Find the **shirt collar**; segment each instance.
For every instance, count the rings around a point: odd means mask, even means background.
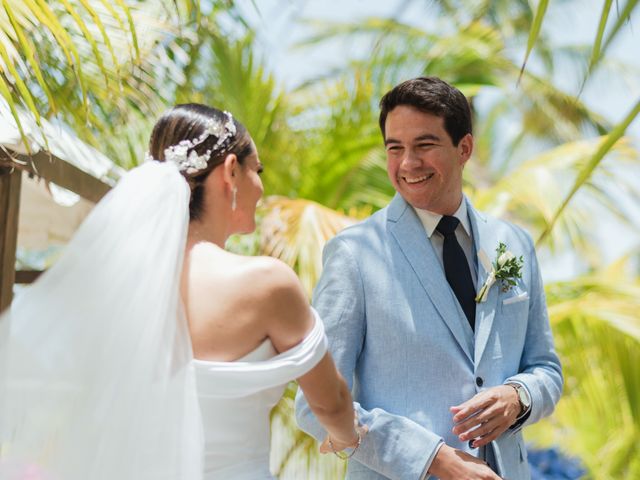
[[[413,207],[415,211],[422,223],[429,238],[432,236],[442,216],[441,214],[434,213],[427,210],[420,209]],[[453,216],[457,218],[468,236],[471,237],[471,231],[467,208],[466,200],[464,196],[459,207]]]

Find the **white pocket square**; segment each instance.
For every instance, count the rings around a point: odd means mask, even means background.
[[[508,299],[503,300],[503,305],[508,305],[526,300],[529,298],[528,293],[524,292],[520,294],[512,297],[506,298]]]

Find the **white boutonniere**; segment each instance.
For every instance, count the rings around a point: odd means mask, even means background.
[[[509,251],[504,243],[500,242],[496,250],[496,260],[490,265],[489,273],[485,282],[476,296],[475,301],[479,303],[486,301],[489,290],[496,281],[500,279],[502,286],[502,291],[506,292],[511,288],[516,285],[517,281],[522,275],[523,258],[521,255],[518,259],[511,251]],[[483,255],[486,259],[486,254]]]

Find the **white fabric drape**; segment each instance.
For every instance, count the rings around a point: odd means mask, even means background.
[[[285,385],[290,381],[303,375],[313,368],[325,356],[328,346],[323,323],[316,311],[312,308],[312,312],[314,316],[314,327],[299,344],[266,360],[225,362],[193,360],[198,376],[199,397],[223,398],[228,399],[248,396],[272,388]]]
[[[35,283],[20,294],[0,320],[0,479],[37,478],[57,480],[142,480],[147,479],[198,480],[202,478],[202,427],[195,386],[191,345],[179,295],[179,289],[188,222],[189,188],[175,166],[151,161],[129,172],[89,215],[56,264]]]

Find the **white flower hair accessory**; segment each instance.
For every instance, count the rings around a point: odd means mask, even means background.
[[[172,145],[164,150],[164,154],[166,162],[171,162],[177,165],[180,172],[184,172],[188,174],[192,174],[204,169],[207,167],[207,162],[212,152],[216,151],[221,152],[227,147],[228,140],[236,134],[236,127],[231,113],[224,111],[226,121],[221,124],[213,119],[209,119],[202,134],[195,139],[191,140],[182,140],[176,145]],[[209,149],[200,155],[192,148],[203,143],[210,135],[215,135],[217,139],[216,143]],[[145,157],[146,160],[154,160],[148,152]]]

